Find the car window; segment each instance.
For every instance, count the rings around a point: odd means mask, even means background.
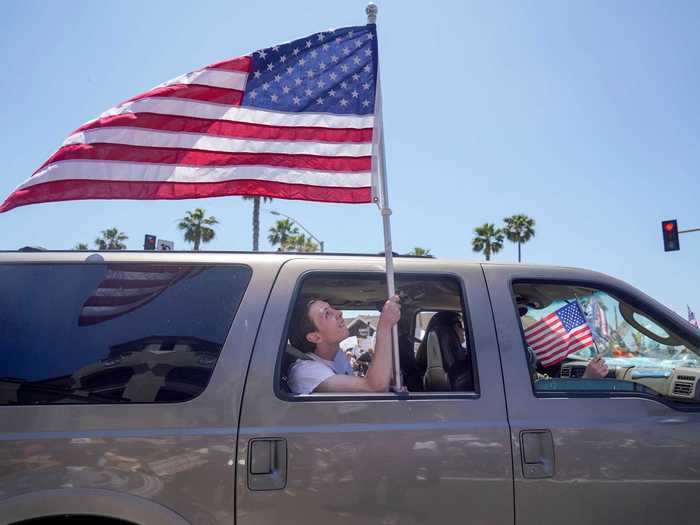
[[[468,348],[469,334],[464,322],[464,304],[460,283],[456,278],[445,276],[396,274],[396,287],[401,299],[402,316],[398,324],[400,363],[403,383],[410,393],[459,392],[475,392],[475,372],[472,356]],[[305,277],[299,288],[294,309],[315,297],[328,303],[333,309],[341,312],[347,329],[347,337],[339,343],[339,352],[343,354],[355,376],[364,377],[372,364],[374,357],[377,326],[386,296],[385,274],[332,274],[322,273]],[[289,377],[295,366],[302,366],[301,361],[313,359],[313,348],[295,348],[293,337],[282,346],[280,384],[283,392],[294,393],[296,384],[290,386]],[[293,315],[287,330],[288,337],[293,331],[292,323],[300,321]]]
[[[248,267],[185,265],[123,264],[93,264],[85,265],[55,264],[9,265],[0,265],[0,404],[107,403],[169,403],[189,400],[200,394],[208,383],[251,274]]]
[[[523,341],[535,392],[636,392],[680,402],[700,402],[700,392],[696,387],[700,373],[700,349],[679,337],[661,323],[627,303],[604,291],[592,288],[561,284],[515,283],[513,289],[523,332]]]

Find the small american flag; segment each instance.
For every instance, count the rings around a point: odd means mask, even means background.
[[[570,354],[593,344],[593,336],[578,302],[572,302],[537,321],[525,329],[525,339],[527,343],[535,352],[540,363],[546,367],[559,363]]]
[[[291,42],[262,49],[245,56],[219,62],[168,81],[109,110],[75,130],[62,145],[28,180],[19,186],[0,207],[0,213],[22,205],[44,202],[83,199],[176,199],[244,195],[331,202],[364,203],[372,201],[372,162],[378,51],[375,24],[320,32]]]
[[[109,266],[103,279],[82,306],[78,321],[79,326],[90,326],[119,317],[135,310],[154,300],[167,289],[183,279],[201,272],[201,268],[174,266],[155,267],[149,264],[147,272],[143,267],[136,265],[123,264]]]

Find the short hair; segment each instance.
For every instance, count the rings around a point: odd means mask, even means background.
[[[292,317],[289,338],[292,346],[305,353],[310,353],[315,351],[316,345],[308,340],[306,337],[307,334],[317,330],[317,327],[309,315],[310,308],[313,303],[320,300],[318,297],[305,300],[301,300],[297,303]]]

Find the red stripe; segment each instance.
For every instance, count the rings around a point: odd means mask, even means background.
[[[232,71],[240,71],[250,73],[252,65],[252,61],[250,56],[243,56],[232,59],[220,62],[210,65],[202,69],[218,69]]]
[[[338,129],[328,128],[272,126],[219,120],[156,114],[150,113],[125,113],[95,120],[85,124],[77,129],[74,133],[90,129],[106,127],[129,127],[177,132],[205,133],[209,135],[231,137],[276,140],[332,142],[368,143],[372,142],[372,128],[360,129]]]
[[[133,199],[137,200],[158,199],[181,199],[214,197],[238,195],[255,196],[263,196],[286,199],[344,203],[371,203],[371,187],[351,188],[327,187],[254,180],[241,180],[212,183],[133,182],[82,180],[65,180],[40,184],[13,192],[0,207],[0,213],[8,211],[16,207],[35,203],[91,199]]]
[[[37,171],[41,170],[51,163],[68,160],[98,160],[121,161],[194,166],[223,166],[256,165],[341,172],[362,172],[371,170],[371,157],[336,157],[299,154],[257,153],[236,153],[196,150],[180,148],[168,148],[99,143],[95,144],[72,144],[61,148],[44,163]]]
[[[125,103],[151,97],[166,98],[172,97],[177,98],[217,103],[235,106],[239,106],[243,97],[243,91],[232,89],[192,84],[177,84],[173,85],[159,87],[147,92],[128,99]]]

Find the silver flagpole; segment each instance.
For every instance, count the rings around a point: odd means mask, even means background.
[[[387,280],[387,288],[389,297],[395,296],[395,282],[391,234],[390,217],[392,212],[389,206],[386,173],[386,164],[385,147],[382,112],[382,101],[379,68],[377,67],[375,106],[376,120],[375,131],[380,130],[379,134],[375,133],[373,139],[375,150],[379,156],[380,164],[376,168],[378,172],[378,188],[380,195],[374,195],[374,200],[379,207],[383,222],[384,244],[384,249]],[[398,337],[398,327],[394,325],[392,331],[394,379],[394,386],[396,390],[402,389],[402,380],[399,356]],[[367,20],[368,24],[376,24],[376,18],[378,10],[376,4],[370,3],[366,8]],[[378,55],[374,59],[378,61]]]

